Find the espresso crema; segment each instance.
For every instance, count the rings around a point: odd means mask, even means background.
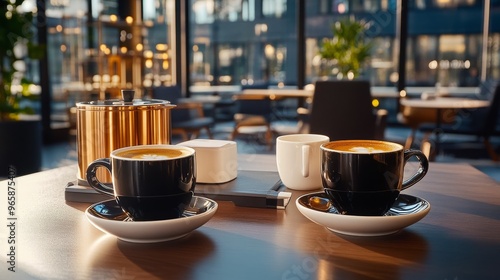
[[[143,149],[132,149],[116,152],[115,156],[123,158],[142,160],[159,160],[180,158],[191,154],[191,152],[187,150],[183,149],[153,148],[145,148]]]
[[[324,148],[337,151],[343,152],[364,154],[379,153],[390,152],[400,150],[403,148],[398,144],[388,142],[371,140],[346,140],[344,141],[335,141],[324,145]]]

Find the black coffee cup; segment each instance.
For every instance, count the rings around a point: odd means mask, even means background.
[[[127,215],[135,221],[145,221],[171,219],[180,217],[191,200],[195,189],[196,175],[195,150],[187,147],[172,145],[144,145],[123,148],[115,150],[111,153],[110,158],[97,159],[88,166],[86,176],[89,185],[99,192],[115,197],[116,201]],[[112,186],[100,182],[96,175],[98,167],[105,167],[112,174]]]
[[[341,140],[326,143],[321,146],[321,172],[323,188],[332,205],[342,214],[368,216],[380,216],[385,214],[391,207],[398,197],[401,191],[413,185],[422,179],[428,171],[428,159],[420,150],[404,150],[403,146],[399,144],[385,141],[367,140]],[[409,159],[414,157],[419,161],[420,165],[417,171],[403,182],[404,168]]]

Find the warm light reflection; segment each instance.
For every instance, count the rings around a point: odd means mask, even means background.
[[[153,61],[151,59],[147,59],[146,61],[145,59],[145,67],[148,68],[152,68],[153,66]]]
[[[136,47],[137,52],[138,51],[142,51],[143,49],[143,44],[137,44]]]
[[[151,50],[147,50],[145,51],[144,52],[144,57],[149,59],[153,58],[153,54],[154,55],[152,51]]]
[[[132,24],[134,20],[133,21],[133,17],[129,16],[127,16],[125,20],[128,24]]]
[[[372,105],[375,109],[376,108],[380,105],[380,103],[378,99],[373,99],[372,101]]]
[[[167,51],[168,47],[168,45],[166,44],[157,44],[156,46],[156,50],[161,52],[166,51]]]
[[[63,28],[62,25],[57,25],[56,28],[57,33],[58,32],[62,32]]]
[[[437,69],[438,65],[438,62],[436,60],[432,60],[434,61],[429,62],[428,66],[430,70],[431,69]]]
[[[341,14],[342,14],[346,12],[346,5],[343,3],[342,3],[338,5],[337,8],[337,12]]]
[[[354,73],[351,71],[350,70],[347,74],[347,78],[350,80],[353,80],[354,78]]]
[[[40,95],[42,91],[41,86],[33,84],[30,84],[28,87],[28,91],[32,94],[36,95]]]
[[[128,50],[127,47],[123,46],[120,48],[121,53],[125,54],[125,52],[126,54]]]
[[[392,83],[396,83],[399,79],[399,73],[397,72],[392,72],[390,75],[389,79]]]
[[[119,18],[115,15],[113,14],[109,16],[110,21],[112,22],[116,22],[118,19]]]
[[[273,58],[273,57],[275,53],[275,49],[272,45],[268,44],[265,47],[264,52],[266,57],[269,58]]]

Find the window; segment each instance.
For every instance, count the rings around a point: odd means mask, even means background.
[[[205,24],[212,23],[214,20],[214,6],[215,8],[214,0],[194,0],[192,6],[193,15],[196,24]]]
[[[262,0],[262,14],[266,17],[273,17],[280,18],[284,16],[286,14],[287,10],[287,0]]]
[[[217,3],[217,16],[219,20],[232,22],[239,21],[253,21],[255,18],[255,0],[218,0]]]

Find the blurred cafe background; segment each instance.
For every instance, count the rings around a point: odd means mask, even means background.
[[[212,130],[214,137],[227,138],[228,134],[217,134],[217,127],[232,122],[237,109],[234,96],[246,89],[307,89],[318,80],[333,79],[346,79],[331,62],[320,55],[323,42],[332,39],[334,24],[346,19],[363,23],[364,38],[372,43],[368,62],[362,65],[359,78],[370,82],[374,108],[387,110],[387,128],[389,132],[407,128],[398,118],[401,98],[420,97],[422,93],[432,91],[460,97],[474,97],[480,94],[482,85],[500,79],[500,0],[222,0],[23,0],[2,0],[2,20],[8,20],[13,10],[23,13],[33,13],[32,24],[23,27],[33,33],[29,40],[41,48],[42,55],[37,58],[24,57],[24,70],[20,70],[30,83],[31,93],[38,98],[23,99],[22,104],[29,104],[40,121],[43,146],[49,147],[53,143],[66,142],[75,134],[75,102],[119,98],[121,89],[134,89],[137,98],[151,97],[156,88],[174,85],[181,89],[181,100],[197,100],[202,103],[205,114],[214,118]],[[293,98],[281,100],[273,116],[274,120],[294,125],[300,121],[297,108],[308,104],[308,99]],[[409,131],[404,129],[403,141]]]

